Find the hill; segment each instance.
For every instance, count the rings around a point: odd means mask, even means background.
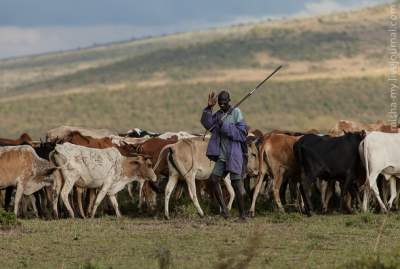
[[[388,4],[355,11],[336,13],[322,16],[268,21],[146,39],[112,44],[90,48],[0,61],[0,114],[2,118],[0,136],[15,136],[26,130],[38,138],[49,128],[63,124],[69,124],[111,128],[123,131],[135,127],[145,128],[159,131],[172,130],[186,130],[201,131],[199,115],[210,89],[230,88],[236,101],[278,65],[283,63],[284,69],[242,108],[249,124],[266,130],[274,128],[299,130],[314,128],[325,130],[342,118],[369,121],[385,118],[389,108],[389,93],[385,80],[387,60],[385,56],[389,36],[386,30],[390,8]]]

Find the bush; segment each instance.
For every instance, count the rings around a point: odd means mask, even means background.
[[[6,211],[2,208],[0,208],[0,228],[4,229],[5,228],[11,228],[17,225],[18,223],[15,214],[12,212],[8,212]]]

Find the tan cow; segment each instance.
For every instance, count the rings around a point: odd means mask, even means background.
[[[108,195],[116,213],[117,217],[121,216],[116,198],[116,194],[124,188],[129,183],[133,181],[146,180],[156,181],[156,176],[153,170],[151,161],[143,156],[129,157],[125,157],[115,148],[100,149],[90,148],[67,143],[61,145],[57,145],[55,149],[51,154],[50,159],[60,170],[64,179],[64,184],[61,190],[61,197],[71,217],[74,217],[74,212],[67,197],[75,185],[81,188],[100,188],[91,215],[92,219],[95,215],[97,208],[106,195]],[[58,199],[60,192],[57,188],[57,192],[53,202],[53,206],[56,216],[58,215],[57,208]]]
[[[169,200],[173,190],[179,179],[186,181],[190,196],[200,216],[204,216],[204,213],[199,203],[197,196],[195,180],[208,180],[214,167],[214,162],[210,161],[206,156],[206,152],[208,144],[209,138],[204,139],[198,136],[197,138],[183,139],[174,144],[168,145],[164,147],[157,162],[154,169],[157,169],[158,164],[162,157],[164,152],[168,150],[167,155],[169,173],[169,177],[165,192],[165,217],[169,220]],[[257,167],[255,167],[257,156],[257,150],[254,144],[249,147],[249,159],[248,166],[252,166],[252,170],[251,173],[257,173]],[[228,204],[228,209],[231,209],[235,194],[228,176],[223,179],[230,197]]]
[[[24,145],[20,146],[8,146],[0,148],[0,190],[12,186],[17,187],[16,191],[14,207],[14,212],[18,217],[19,208],[22,195],[30,195],[44,187],[51,185],[52,177],[48,177],[56,168],[48,161],[39,157],[31,146]]]
[[[284,176],[293,177],[299,177],[300,170],[295,160],[293,150],[293,144],[302,136],[296,136],[272,132],[265,135],[259,149],[259,156],[258,154],[259,162],[258,177],[256,182],[256,186],[254,191],[249,215],[254,216],[255,212],[255,205],[258,194],[259,194],[264,177],[267,173],[272,179],[272,186],[274,199],[279,211],[285,212],[280,199],[280,189]]]
[[[51,141],[53,141],[57,139],[63,139],[72,132],[75,131],[79,132],[83,135],[85,136],[89,136],[95,138],[101,138],[113,136],[117,136],[118,134],[117,133],[107,129],[98,129],[81,127],[71,126],[59,126],[59,127],[49,130],[46,135]]]

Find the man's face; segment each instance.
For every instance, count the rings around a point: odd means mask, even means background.
[[[229,98],[228,98],[224,96],[219,96],[218,99],[218,104],[220,108],[223,112],[227,112],[229,110],[230,106],[229,102],[230,102]]]

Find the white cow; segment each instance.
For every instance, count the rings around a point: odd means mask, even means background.
[[[178,131],[180,132],[167,132],[162,134],[158,136],[158,138],[163,139],[168,139],[174,137],[172,136],[176,136],[179,139],[177,140],[191,138],[197,137],[197,136],[187,132],[183,131]]]
[[[56,196],[53,203],[53,208],[57,217],[57,208],[58,198],[61,191],[61,197],[71,217],[74,217],[74,213],[68,199],[69,194],[75,185],[82,188],[100,188],[90,217],[94,217],[98,206],[107,194],[115,210],[117,217],[121,216],[116,198],[116,194],[125,187],[125,185],[133,181],[142,179],[156,181],[156,176],[152,168],[151,160],[147,159],[143,156],[129,157],[125,157],[120,154],[119,150],[115,148],[99,149],[89,148],[68,143],[57,145],[54,151],[51,153],[50,158],[60,169],[64,180],[64,184],[62,188],[56,188]],[[59,178],[57,186],[59,186],[61,181]]]
[[[380,196],[377,184],[377,179],[380,173],[390,182],[390,191],[391,195],[388,204],[389,210],[391,207],[393,202],[396,197],[396,178],[400,177],[400,134],[394,133],[370,132],[361,144],[360,142],[360,154],[365,166],[367,179],[365,185],[363,207],[363,211],[366,212],[368,207],[368,197],[369,191],[368,187],[372,190],[383,212],[387,213],[387,209]]]

